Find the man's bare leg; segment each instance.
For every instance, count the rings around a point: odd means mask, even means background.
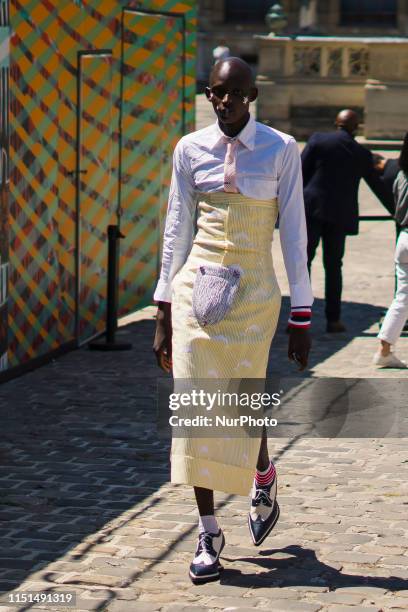
[[[269,467],[270,461],[268,453],[267,440],[267,433],[265,425],[263,428],[261,443],[258,457],[257,466],[257,470],[262,471],[266,471]]]
[[[196,499],[198,510],[200,516],[205,516],[214,515],[214,493],[212,490],[200,487],[194,487],[194,491]]]

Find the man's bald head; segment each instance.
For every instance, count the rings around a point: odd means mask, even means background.
[[[359,123],[358,117],[356,112],[350,109],[345,109],[340,111],[337,116],[335,122],[337,129],[343,129],[352,135],[357,131]]]
[[[210,87],[221,78],[222,80],[231,79],[238,81],[246,88],[255,87],[253,74],[249,65],[243,60],[237,57],[230,57],[216,62],[211,71],[210,76]]]

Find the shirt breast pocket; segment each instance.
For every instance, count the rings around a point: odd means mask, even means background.
[[[241,190],[243,194],[254,199],[263,200],[270,200],[277,197],[278,187],[278,182],[277,178],[265,175],[257,174],[245,174],[240,177],[238,182],[243,185]]]

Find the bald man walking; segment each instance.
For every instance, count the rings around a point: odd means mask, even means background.
[[[213,67],[206,96],[214,111],[216,123],[185,136],[177,144],[173,158],[173,170],[164,238],[161,274],[154,296],[158,303],[154,349],[160,368],[173,374],[175,390],[189,380],[200,391],[215,389],[207,386],[209,379],[230,396],[247,380],[265,380],[269,351],[278,320],[281,298],[273,267],[271,243],[278,213],[280,217],[280,238],[291,295],[291,313],[289,321],[288,358],[305,369],[311,344],[308,331],[313,299],[307,267],[307,235],[303,200],[300,156],[296,142],[291,136],[259,123],[250,114],[250,102],[256,100],[257,92],[250,67],[241,59],[232,57],[218,62]],[[247,436],[244,427],[236,437],[226,426],[184,436],[173,435],[171,454],[171,482],[193,486],[199,515],[197,547],[188,574],[195,585],[218,579],[222,568],[219,560],[226,539],[214,513],[214,491],[243,495],[251,494],[247,522],[252,543],[258,547],[272,531],[279,517],[276,469],[268,454],[266,427],[261,435]],[[199,406],[190,404],[187,408],[192,416],[200,415]],[[223,403],[219,403],[206,415],[215,418]]]
[[[347,109],[337,115],[335,123],[336,131],[329,133],[314,133],[310,138],[302,154],[303,184],[308,236],[308,263],[309,271],[319,243],[322,239],[323,259],[325,274],[325,311],[327,322],[327,332],[332,333],[347,331],[341,319],[342,267],[346,235],[357,235],[359,214],[358,193],[360,179],[364,179],[375,194],[381,201],[385,201],[386,197],[383,184],[375,171],[371,152],[354,140],[358,127],[358,117],[354,111]]]

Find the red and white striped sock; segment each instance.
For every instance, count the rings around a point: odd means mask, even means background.
[[[275,479],[276,473],[274,464],[270,461],[269,467],[264,471],[256,470],[255,478],[255,482],[258,487],[270,487]]]

